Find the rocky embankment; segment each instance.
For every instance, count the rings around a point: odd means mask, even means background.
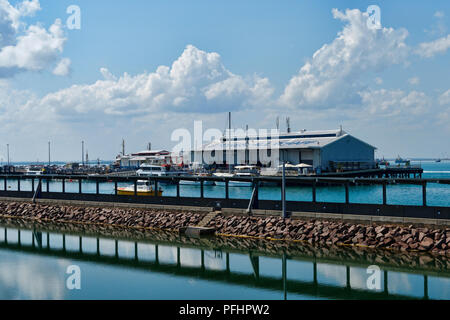
[[[312,244],[317,243],[332,245],[356,245],[374,248],[386,248],[404,251],[428,251],[445,255],[450,255],[450,229],[439,229],[424,227],[389,225],[369,225],[332,221],[316,220],[306,221],[294,219],[284,219],[277,217],[262,218],[258,217],[228,217],[218,216],[207,225],[211,227],[215,227],[218,233],[229,234],[302,241]]]
[[[333,246],[345,245],[366,246],[372,248],[380,248],[404,251],[420,251],[443,255],[450,256],[450,228],[442,229],[427,227],[388,225],[368,225],[335,221],[284,219],[276,217],[223,216],[219,214],[206,225],[215,228],[220,235],[248,236],[258,238],[303,241],[312,244],[320,244]],[[0,216],[7,218],[17,218],[42,222],[69,223],[100,225],[106,225],[138,229],[157,229],[175,231],[185,227],[198,225],[204,218],[204,213],[137,209],[82,207],[10,202],[0,202]]]
[[[41,221],[56,222],[63,222],[118,226],[133,228],[149,228],[173,231],[177,231],[181,228],[197,224],[203,219],[204,215],[200,213],[190,212],[182,212],[155,210],[148,210],[113,208],[80,207],[57,205],[43,205],[28,203],[6,202],[0,202],[0,216],[12,218],[11,217]]]

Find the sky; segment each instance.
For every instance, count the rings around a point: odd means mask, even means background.
[[[274,129],[278,116],[284,131],[286,117],[290,117],[292,130],[316,130],[337,129],[342,125],[345,131],[377,147],[376,157],[450,157],[450,1],[293,1],[245,0],[210,1],[138,0],[123,1],[89,0],[0,0],[0,161],[5,161],[9,143],[11,161],[47,161],[48,141],[52,141],[52,160],[69,161],[81,160],[81,141],[85,142],[90,159],[112,160],[121,150],[122,138],[126,141],[126,152],[142,151],[150,142],[154,149],[172,149],[178,142],[171,139],[173,131],[183,128],[193,131],[195,121],[203,121],[203,129],[216,128],[222,131],[227,127],[227,113],[231,110],[234,128]],[[367,9],[372,5],[379,7],[379,15]]]

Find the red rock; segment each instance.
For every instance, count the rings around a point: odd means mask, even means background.
[[[425,250],[429,250],[432,247],[434,243],[433,239],[432,239],[428,237],[424,237],[420,244],[421,248],[422,246]]]

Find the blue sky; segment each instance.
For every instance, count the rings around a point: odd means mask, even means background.
[[[243,127],[247,124],[255,128],[274,127],[276,116],[290,116],[294,129],[333,129],[343,125],[345,130],[379,147],[378,156],[441,157],[450,153],[450,72],[450,3],[446,1],[282,1],[178,1],[35,0],[26,1],[31,9],[19,15],[20,26],[11,33],[11,18],[0,23],[0,32],[15,39],[0,48],[0,124],[0,133],[11,146],[12,158],[18,161],[45,159],[47,141],[52,140],[55,157],[61,160],[79,159],[80,140],[85,140],[92,158],[111,159],[119,152],[122,137],[126,139],[128,152],[143,149],[150,141],[155,148],[171,148],[170,133],[177,128],[192,128],[194,120],[204,120],[204,127],[225,128],[227,110],[233,110],[234,127]],[[36,36],[27,43],[37,49],[22,59],[20,40],[35,24],[47,33],[59,17],[61,32],[49,39]],[[368,5],[380,6],[382,30],[371,31],[362,22]],[[81,30],[70,30],[66,27],[67,7],[74,4],[81,8]],[[13,17],[7,4],[19,8],[24,1],[2,1],[0,11]],[[55,73],[55,68],[63,59],[71,65]],[[9,45],[16,55],[1,54]],[[5,146],[0,146],[0,158],[6,154]]]

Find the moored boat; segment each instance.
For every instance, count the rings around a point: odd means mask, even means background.
[[[156,196],[156,194],[155,190],[153,186],[150,181],[139,180],[137,183],[137,196]],[[117,190],[117,194],[119,195],[134,196],[135,194],[135,188],[134,184],[126,187],[118,187]],[[163,192],[161,189],[157,191],[157,196],[162,196]]]

